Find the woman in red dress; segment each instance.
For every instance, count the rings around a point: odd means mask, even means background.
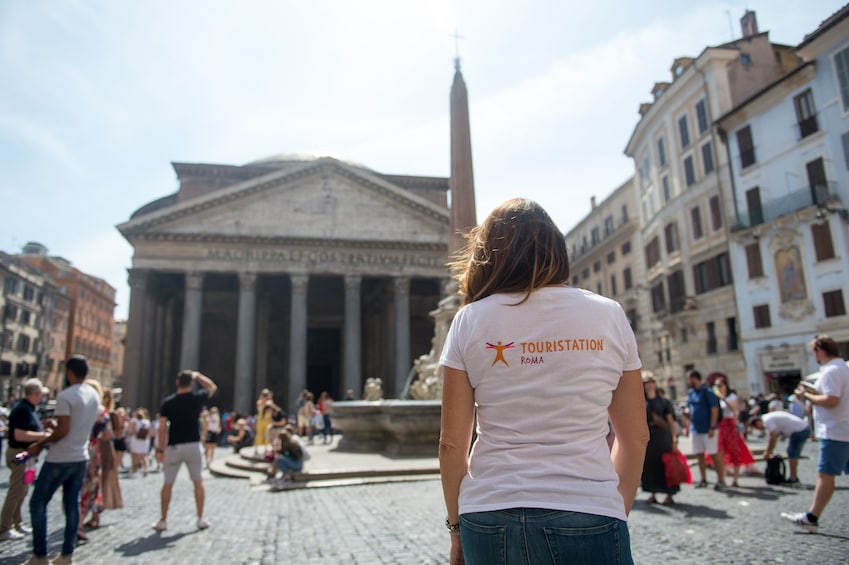
[[[718,451],[724,452],[726,468],[731,470],[733,479],[732,486],[737,488],[740,469],[754,463],[754,459],[738,429],[738,420],[740,408],[740,399],[734,390],[729,388],[727,381],[721,378],[714,383],[715,391],[720,400],[722,418],[719,424]]]

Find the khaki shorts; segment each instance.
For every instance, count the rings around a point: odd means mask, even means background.
[[[171,485],[175,480],[181,465],[185,463],[189,471],[190,476],[193,481],[198,481],[202,480],[203,457],[202,444],[199,442],[192,442],[173,445],[169,445],[164,452],[164,482]]]
[[[692,452],[697,455],[705,453],[716,454],[718,450],[718,437],[719,433],[717,429],[714,433],[712,438],[710,438],[708,433],[701,434],[699,433],[691,433],[691,438]]]

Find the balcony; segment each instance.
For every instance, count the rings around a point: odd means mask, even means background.
[[[823,185],[811,186],[800,189],[767,202],[759,209],[751,210],[742,213],[734,219],[731,228],[732,232],[743,230],[765,223],[770,222],[778,218],[812,206],[822,206],[828,201],[840,201],[836,194],[836,183],[832,181]]]
[[[819,131],[818,123],[816,113],[807,118],[799,120],[796,126],[798,128],[797,133],[798,135],[797,140],[803,139]]]

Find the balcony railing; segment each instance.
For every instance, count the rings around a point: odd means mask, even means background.
[[[811,206],[821,206],[830,201],[840,201],[836,194],[836,182],[831,181],[825,185],[809,186],[768,201],[759,209],[749,210],[738,215],[732,225],[731,230],[736,231],[750,228],[776,219]]]
[[[797,125],[798,129],[798,139],[800,140],[819,131],[818,123],[816,114],[815,114],[807,118],[798,121]]]

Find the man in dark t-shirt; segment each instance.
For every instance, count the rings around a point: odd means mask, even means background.
[[[174,482],[182,463],[186,464],[194,485],[194,493],[197,511],[197,527],[202,530],[210,527],[203,515],[205,493],[202,479],[203,453],[199,425],[200,415],[204,407],[217,390],[217,385],[209,378],[197,371],[184,370],[177,375],[177,392],[164,400],[160,409],[158,447],[156,451],[157,460],[164,464],[164,482],[161,493],[161,519],[152,526],[157,531],[167,530],[167,516]],[[195,391],[194,382],[202,387]]]

